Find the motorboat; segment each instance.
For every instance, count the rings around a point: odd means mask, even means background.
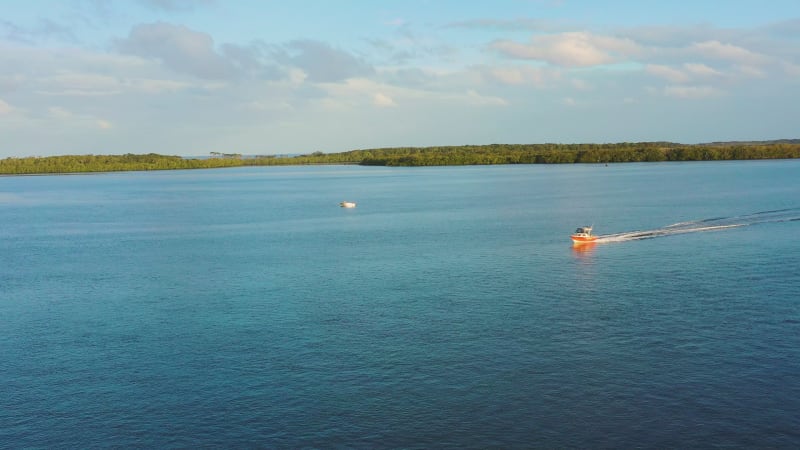
[[[339,206],[345,208],[354,208],[356,207],[356,203],[355,202],[343,201],[344,202],[340,202]]]
[[[570,237],[572,241],[576,244],[591,243],[597,240],[597,236],[593,235],[591,226],[585,226],[583,227],[578,227],[575,231]]]

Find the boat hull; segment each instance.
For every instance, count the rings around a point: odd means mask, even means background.
[[[581,236],[571,235],[570,237],[573,242],[574,243],[578,244],[595,242],[597,238],[596,236]]]

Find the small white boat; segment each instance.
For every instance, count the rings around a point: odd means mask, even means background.
[[[345,208],[354,208],[356,207],[356,203],[355,202],[343,201],[344,202],[340,202],[339,206]]]

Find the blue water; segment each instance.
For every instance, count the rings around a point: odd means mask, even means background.
[[[256,168],[0,178],[0,447],[197,447],[341,448],[800,447],[800,239],[800,161],[412,168],[340,166]],[[576,226],[593,224],[598,234],[618,237],[591,247],[572,247],[567,236]],[[359,202],[355,210],[337,207],[343,199]]]

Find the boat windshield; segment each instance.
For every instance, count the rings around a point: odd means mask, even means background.
[[[585,233],[587,232],[583,229],[585,228],[580,227],[576,229],[575,233]]]

